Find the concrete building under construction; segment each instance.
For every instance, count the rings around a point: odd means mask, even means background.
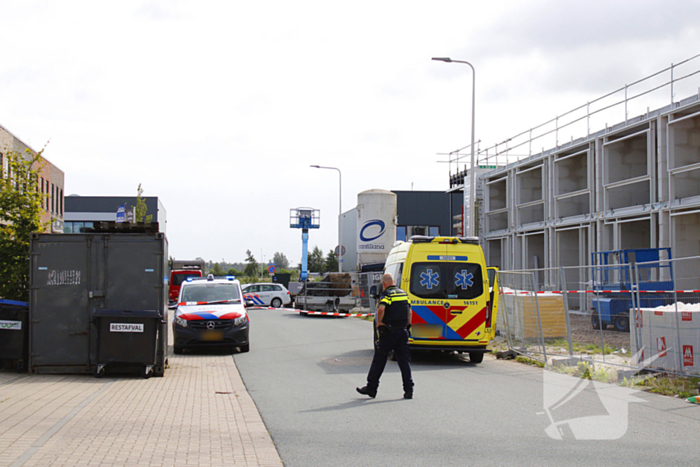
[[[477,179],[478,230],[489,264],[506,270],[551,268],[591,264],[591,252],[622,249],[670,247],[675,258],[700,256],[700,93],[674,102],[674,87],[679,78],[674,78],[672,65],[670,82],[658,87],[671,86],[671,104],[628,119],[629,86],[619,89],[626,95],[617,105],[624,106],[624,121],[592,133],[585,127],[595,115],[591,108],[592,101],[577,109],[584,116],[571,115],[570,121],[583,125],[583,136],[561,144],[558,140],[552,149],[502,162],[487,151],[479,152]],[[450,176],[452,190],[462,188],[465,193],[465,211],[469,205],[467,171]],[[543,129],[539,132],[558,138],[563,127],[561,115],[551,122],[553,131]],[[521,134],[520,151],[532,145],[536,128]],[[699,70],[688,74],[688,80],[697,89]],[[496,147],[492,154],[504,154]],[[509,139],[512,150],[516,143]]]

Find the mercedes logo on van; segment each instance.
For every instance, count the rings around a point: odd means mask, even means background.
[[[385,231],[385,224],[382,220],[377,219],[371,220],[365,223],[360,231],[359,235],[361,240],[365,242],[370,242],[382,236]],[[370,227],[377,226],[379,230],[379,233],[376,233],[376,229],[371,229],[372,231],[366,236],[365,234],[366,230],[372,228]]]
[[[207,329],[213,330],[216,326],[215,322],[213,321],[208,321],[206,325]]]

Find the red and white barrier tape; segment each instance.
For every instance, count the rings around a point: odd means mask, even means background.
[[[374,316],[374,313],[351,313],[329,312],[317,312],[311,311],[299,310],[299,314],[318,315],[328,316],[351,317],[363,317]]]
[[[575,293],[607,293],[605,294],[614,293],[636,293],[636,291],[628,290],[582,290],[578,291],[540,291],[532,292],[528,291],[508,292],[504,292],[503,295],[515,295],[520,294],[522,295],[534,293],[539,294],[545,294],[549,293],[552,294]],[[666,294],[675,293],[700,293],[700,290],[640,290],[639,293],[668,293]]]

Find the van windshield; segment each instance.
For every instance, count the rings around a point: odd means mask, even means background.
[[[461,262],[421,262],[413,264],[411,269],[410,292],[417,297],[429,299],[473,299],[483,295],[483,279],[480,264]]]
[[[238,291],[238,287],[234,284],[212,284],[205,282],[200,283],[192,283],[186,285],[182,297],[182,302],[207,302],[230,301],[240,301],[240,297]]]

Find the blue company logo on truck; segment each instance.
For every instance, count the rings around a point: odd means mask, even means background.
[[[371,242],[377,239],[383,235],[386,229],[386,226],[384,221],[377,219],[366,221],[362,227],[359,234],[360,240],[363,242]],[[367,250],[374,249],[384,249],[385,245],[375,244],[365,244],[359,245],[359,249],[363,249]]]

